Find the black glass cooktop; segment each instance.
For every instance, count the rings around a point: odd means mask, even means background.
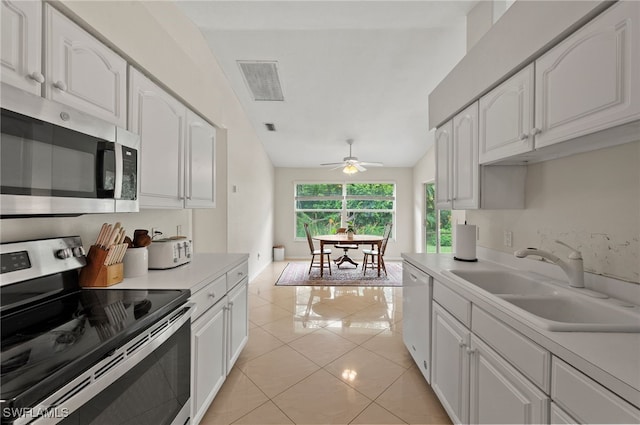
[[[190,294],[188,290],[148,290],[80,289],[1,316],[1,394],[2,406],[28,407],[33,405],[134,337],[185,302]]]

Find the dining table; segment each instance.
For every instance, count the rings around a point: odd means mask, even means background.
[[[320,242],[320,252],[323,252],[325,245],[349,244],[360,245],[372,245],[372,249],[376,245],[378,254],[377,269],[377,274],[379,278],[381,274],[381,248],[383,240],[383,236],[373,235],[361,235],[355,234],[350,236],[345,233],[338,233],[340,234],[320,235],[314,236],[311,238]],[[323,277],[324,267],[324,255],[320,255],[320,276]]]

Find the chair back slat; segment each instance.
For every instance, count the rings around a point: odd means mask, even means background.
[[[313,254],[313,253],[315,250],[312,238],[308,227],[308,223],[304,223],[304,227],[311,254]]]
[[[392,223],[388,223],[385,227],[383,239],[381,246],[380,254],[384,256],[386,249],[388,241],[389,238],[392,230]]]

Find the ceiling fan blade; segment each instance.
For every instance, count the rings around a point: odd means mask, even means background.
[[[336,162],[332,163],[325,163],[319,164],[322,166],[332,166],[345,165],[345,163],[343,162]]]
[[[358,171],[362,172],[366,171],[366,167],[365,169],[361,164],[363,163],[355,163],[353,164],[358,170]]]
[[[372,166],[383,166],[383,163],[379,162],[360,162],[361,165]]]

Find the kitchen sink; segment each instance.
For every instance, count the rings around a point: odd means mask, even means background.
[[[514,313],[519,314],[530,322],[543,329],[554,331],[583,332],[640,332],[640,307],[621,307],[605,300],[594,299],[574,290],[555,284],[541,276],[531,273],[514,270],[470,270],[452,269],[443,273],[457,281],[462,281],[490,294],[500,303]]]
[[[635,309],[629,310],[619,307],[591,301],[586,299],[562,296],[543,296],[521,297],[505,295],[501,298],[529,314],[531,319],[543,328],[554,331],[616,332],[640,332],[640,314]]]
[[[501,270],[480,270],[476,271],[460,270],[449,270],[450,273],[492,294],[498,295],[503,294],[532,295],[551,295],[556,293],[556,289],[552,286],[541,281],[537,280],[517,271]]]

